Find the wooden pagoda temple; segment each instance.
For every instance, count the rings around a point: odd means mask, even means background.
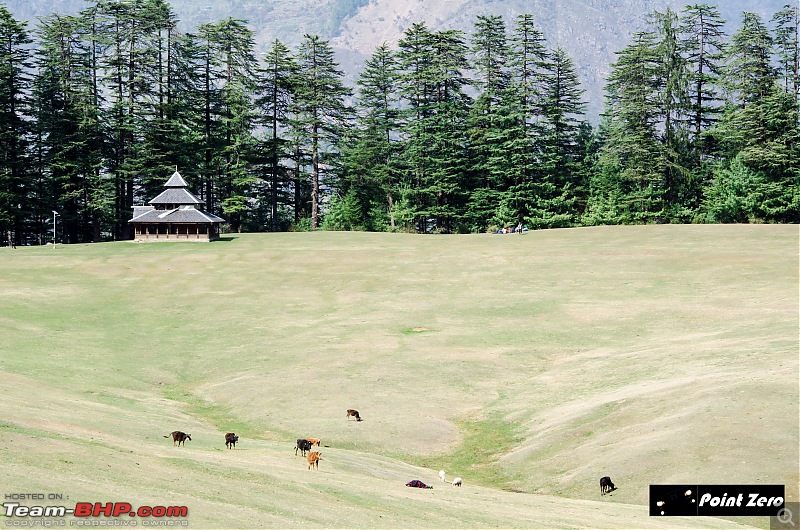
[[[187,189],[188,185],[177,170],[166,183],[164,191],[149,202],[147,206],[133,206],[133,218],[128,221],[133,227],[135,241],[211,241],[219,238],[220,226],[224,219],[199,209],[206,203]]]

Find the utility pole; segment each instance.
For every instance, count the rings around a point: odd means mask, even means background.
[[[56,218],[59,214],[54,210],[52,211],[53,215],[53,249],[55,249],[56,243]]]

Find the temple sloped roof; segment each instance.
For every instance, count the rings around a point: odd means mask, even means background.
[[[153,205],[162,204],[185,205],[194,205],[205,204],[205,202],[190,192],[185,188],[172,187],[165,190],[147,203]]]
[[[176,170],[170,178],[165,184],[164,186],[168,188],[186,188],[189,186],[186,182],[176,169]]]
[[[188,185],[177,169],[164,185],[166,189],[160,194],[147,203],[153,205],[171,205],[175,206],[188,205],[201,205],[206,203],[188,190]]]
[[[166,190],[147,203],[151,206],[133,206],[133,218],[128,222],[139,223],[191,223],[195,224],[222,223],[226,220],[212,214],[201,210],[197,207],[206,203],[188,190],[188,185],[181,175],[176,171],[165,184]]]
[[[190,205],[185,205],[181,207],[168,210],[160,210],[152,209],[142,213],[130,220],[131,222],[142,223],[219,223],[224,222],[224,219],[214,215],[197,209]]]

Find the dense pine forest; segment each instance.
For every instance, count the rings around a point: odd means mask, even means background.
[[[44,244],[52,241],[53,211],[59,213],[57,240],[69,243],[129,239],[132,208],[156,196],[176,167],[210,211],[226,219],[228,231],[355,230],[460,233],[493,231],[520,223],[532,229],[605,224],[662,223],[796,223],[800,221],[800,67],[798,6],[787,5],[768,21],[746,11],[730,36],[716,8],[704,4],[649,14],[649,26],[636,33],[611,66],[601,122],[592,125],[585,116],[586,103],[574,63],[563,49],[550,47],[532,14],[507,21],[498,16],[478,16],[470,35],[454,30],[431,31],[423,21],[409,27],[397,45],[381,44],[364,65],[355,87],[347,87],[329,41],[308,34],[294,50],[275,39],[265,53],[257,53],[247,21],[230,18],[182,32],[171,6],[163,0],[100,1],[76,16],[48,15],[32,29],[0,5],[0,229],[2,245]]]

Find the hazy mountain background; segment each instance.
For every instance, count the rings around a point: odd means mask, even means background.
[[[171,4],[181,21],[183,31],[191,32],[200,24],[232,17],[246,20],[256,35],[257,51],[263,51],[275,37],[291,46],[298,44],[306,33],[319,35],[330,40],[349,83],[354,83],[364,62],[382,41],[394,45],[412,23],[424,21],[431,30],[460,29],[470,35],[477,15],[503,15],[510,30],[518,14],[531,13],[546,36],[550,47],[560,46],[566,49],[575,62],[586,92],[585,98],[589,103],[589,115],[595,120],[602,107],[604,79],[608,74],[616,52],[624,47],[633,33],[646,28],[647,13],[669,7],[679,12],[689,2],[674,0],[172,0]],[[53,13],[74,14],[91,4],[81,0],[13,0],[5,4],[17,19],[30,21],[33,28],[38,17]],[[729,35],[739,27],[742,11],[757,12],[767,21],[784,5],[796,0],[706,0],[717,7],[728,24]]]

